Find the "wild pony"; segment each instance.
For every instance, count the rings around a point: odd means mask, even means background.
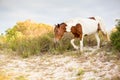
[[[98,32],[101,31],[103,35],[104,35],[107,40],[109,40],[109,38],[105,29],[105,26],[103,21],[101,17],[95,16],[97,17],[90,17],[85,19],[81,18],[77,18],[71,19],[60,24],[55,25],[54,31],[55,35],[54,41],[55,43],[59,41],[61,39],[65,32],[72,32],[73,36],[74,34],[74,39],[71,40],[71,42],[72,46],[76,49],[79,49],[79,47],[74,44],[74,42],[75,38],[79,38],[80,40],[80,51],[83,52],[83,39],[85,35],[87,35],[94,34],[96,38],[97,42],[97,48],[100,48],[100,39],[98,35]]]

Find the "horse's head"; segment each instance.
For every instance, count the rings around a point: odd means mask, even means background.
[[[55,43],[59,41],[62,37],[64,34],[65,31],[66,33],[66,26],[68,26],[64,23],[59,24],[55,25],[54,31],[55,35],[54,41]]]

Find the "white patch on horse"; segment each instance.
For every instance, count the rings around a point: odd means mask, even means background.
[[[74,18],[72,19],[71,19],[67,21],[63,22],[66,24],[67,24],[66,29],[67,32],[70,32],[71,31],[71,27],[76,25],[81,18]]]
[[[96,33],[98,26],[98,22],[94,21],[96,20],[86,19],[83,19],[79,20],[79,22],[80,23],[82,27],[83,35],[87,34],[91,34]]]

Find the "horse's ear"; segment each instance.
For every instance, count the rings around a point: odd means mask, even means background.
[[[59,29],[60,25],[60,24],[58,24],[57,26]]]
[[[57,28],[59,28],[61,26],[58,24],[53,25]]]

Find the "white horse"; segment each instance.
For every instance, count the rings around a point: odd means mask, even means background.
[[[79,38],[80,38],[80,51],[83,52],[83,39],[85,35],[95,34],[95,35],[97,42],[97,48],[100,48],[100,39],[98,35],[98,32],[101,31],[106,38],[109,39],[107,33],[105,29],[105,26],[103,21],[102,18],[97,16],[98,17],[91,17],[86,19],[80,18],[75,18],[64,22],[55,26],[54,30],[55,34],[55,40],[53,41],[58,42],[64,34],[66,32],[72,32],[74,36],[75,37],[74,39],[71,40],[71,42],[72,46],[76,49],[79,49],[79,47],[74,44],[74,43],[75,38]]]

